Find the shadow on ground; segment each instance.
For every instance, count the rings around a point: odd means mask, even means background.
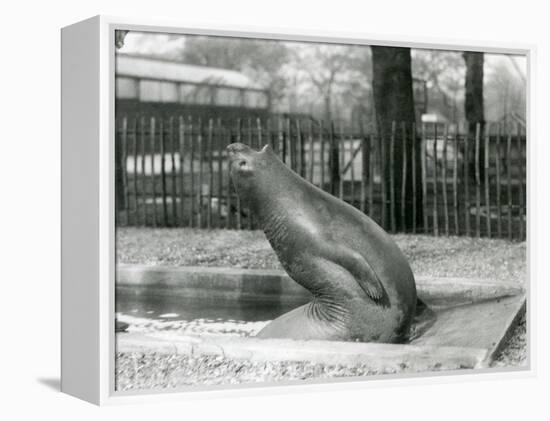
[[[59,392],[60,390],[60,380],[59,378],[55,378],[51,377],[53,378],[39,378],[38,377],[37,382],[53,390]]]

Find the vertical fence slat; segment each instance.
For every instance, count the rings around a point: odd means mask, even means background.
[[[203,228],[203,196],[204,174],[204,151],[203,132],[202,121],[201,117],[198,118],[197,137],[197,142],[199,157],[199,166],[198,189],[198,207],[197,222],[198,228]]]
[[[501,195],[501,152],[500,145],[502,130],[502,125],[499,123],[497,129],[495,161],[496,181],[496,201],[497,223],[497,235],[500,239],[502,236],[502,228]]]
[[[172,226],[178,226],[177,201],[177,175],[176,168],[174,132],[174,118],[170,117],[169,123],[170,127],[169,131],[170,141],[170,147],[171,169],[171,198],[172,204],[171,208],[172,216]]]
[[[146,183],[147,179],[146,174],[146,145],[145,122],[143,115],[139,120],[140,131],[141,155],[141,175],[140,180],[141,188],[140,186],[141,194],[140,200],[141,202],[142,222],[145,227],[147,224],[147,202],[146,204],[147,196],[147,187]]]
[[[470,181],[469,176],[469,165],[470,161],[469,148],[469,128],[467,123],[465,124],[464,151],[463,179],[464,186],[464,190],[465,218],[465,225],[466,235],[470,235],[470,207],[469,184]]]
[[[222,220],[224,216],[222,210],[222,206],[225,201],[222,201],[223,193],[223,151],[225,147],[223,133],[224,129],[220,118],[217,118],[217,137],[216,135],[217,142],[217,164],[218,178],[217,199],[218,207],[217,218],[218,216],[217,228],[222,228]],[[229,213],[229,207],[228,210]]]
[[[262,149],[263,143],[263,132],[261,120],[260,118],[256,118],[256,131],[257,145],[257,149],[260,150]]]
[[[458,158],[460,149],[459,148],[458,135],[459,127],[457,123],[454,131],[453,140],[454,147],[453,168],[453,203],[454,225],[454,235],[460,235],[459,222],[458,194]]]
[[[413,121],[411,129],[411,157],[412,195],[412,234],[416,233],[417,225],[417,178],[416,174],[417,168],[416,169],[417,164],[416,157],[417,157],[416,146],[417,146],[416,123]]]
[[[151,192],[153,215],[153,226],[156,227],[157,225],[157,217],[156,194],[155,169],[155,151],[156,147],[155,142],[156,138],[155,134],[156,130],[156,124],[155,117],[151,117],[150,124],[150,143],[151,171]]]
[[[365,213],[366,211],[366,186],[368,174],[368,153],[370,152],[367,148],[367,139],[364,131],[362,122],[360,122],[361,161],[361,169],[360,192],[360,210]]]
[[[374,161],[375,157],[373,153],[372,154],[373,148],[374,140],[372,132],[368,137],[368,158],[369,162],[368,185],[368,211],[371,216],[374,217]]]
[[[193,122],[191,118],[192,117],[188,117],[189,125],[189,130],[190,154],[189,152],[190,160],[190,199],[189,222],[189,226],[194,228],[195,224],[195,177],[194,173],[195,171],[194,167],[195,151],[195,142],[193,134]]]
[[[339,158],[339,168],[340,172],[339,179],[338,195],[341,200],[344,200],[344,189],[345,167],[345,141],[342,129],[342,125],[340,123],[339,128],[337,142],[338,142]]]
[[[325,190],[325,166],[326,162],[325,157],[325,144],[324,131],[323,122],[321,119],[319,122],[319,130],[320,152],[320,179],[321,177],[320,185],[322,190]]]
[[[524,204],[524,190],[523,186],[524,180],[524,163],[522,151],[522,143],[521,139],[522,133],[521,126],[518,122],[516,131],[517,135],[517,140],[518,162],[517,161],[518,169],[519,195],[519,239],[524,241],[525,237],[525,225],[524,211],[525,213]]]
[[[247,144],[252,147],[252,129],[251,118],[247,118]],[[249,230],[252,230],[253,226],[253,215],[250,207],[248,205],[246,210],[247,214],[247,226]]]
[[[122,184],[124,201],[123,205],[121,210],[119,207],[119,212],[123,209],[125,215],[124,220],[124,225],[129,225],[129,198],[128,183],[127,168],[128,128],[128,120],[126,116],[122,120],[122,135],[120,139],[121,143],[121,155],[120,159]]]
[[[423,123],[421,133],[422,138],[421,143],[421,166],[422,188],[422,198],[423,220],[423,225],[424,233],[427,234],[429,229],[428,222],[428,209],[427,202],[428,198],[427,191],[427,164],[426,160],[427,150],[426,125],[427,124]]]
[[[329,147],[330,153],[329,151],[330,174],[330,192],[332,195],[336,195],[336,182],[339,176],[337,168],[337,163],[335,159],[335,150],[336,146],[335,145],[334,126],[333,122],[329,122]]]
[[[162,199],[163,219],[162,223],[164,227],[168,225],[167,220],[167,194],[166,171],[166,164],[165,159],[166,155],[165,146],[165,141],[164,122],[162,118],[160,118],[159,123],[159,134],[160,150],[161,172],[161,183]]]
[[[311,119],[309,120],[308,129],[308,134],[309,156],[309,177],[308,175],[309,181],[313,184],[314,182],[314,178],[315,156],[314,144],[313,133],[313,123]]]
[[[437,184],[438,174],[437,145],[437,135],[438,137],[437,128],[437,123],[434,123],[434,128],[433,151],[433,229],[434,235],[439,236],[439,225],[438,202],[438,191]]]
[[[208,163],[208,174],[207,211],[207,228],[210,229],[212,228],[212,209],[213,187],[213,181],[214,179],[213,174],[214,170],[213,165],[213,121],[211,117],[208,122],[208,132],[207,137],[206,150],[205,154],[207,155]]]
[[[279,117],[277,123],[277,154],[278,152],[280,159],[284,162],[282,163],[286,163],[285,144],[284,134],[283,129],[283,122],[282,117]]]
[[[179,156],[179,165],[180,187],[180,213],[181,217],[179,226],[184,226],[185,212],[185,172],[184,167],[185,159],[184,161],[185,153],[185,126],[183,116],[179,116],[178,121],[178,134]]]
[[[475,136],[475,158],[474,162],[475,168],[475,185],[476,215],[476,237],[480,238],[481,234],[480,226],[481,224],[480,218],[481,216],[481,189],[480,166],[480,122],[476,123]]]
[[[489,169],[490,135],[490,123],[487,123],[485,127],[485,134],[484,141],[485,139],[484,150],[484,173],[485,195],[486,217],[486,227],[487,235],[490,239],[492,237],[491,224],[491,212],[490,189]]]
[[[302,126],[301,121],[298,117],[296,120],[296,142],[297,152],[296,154],[297,158],[298,172],[302,178],[306,178],[306,173],[304,163],[304,151],[305,153],[304,144],[304,135],[302,132]]]
[[[447,185],[447,169],[448,147],[448,141],[449,127],[446,122],[444,126],[444,131],[442,165],[442,193],[444,212],[444,223],[445,235],[449,237],[449,213],[448,208]]]
[[[379,155],[381,186],[381,224],[383,229],[387,229],[387,197],[386,168],[387,164],[386,157],[386,146],[385,135],[381,132],[378,139],[379,151]]]
[[[225,185],[226,189],[227,216],[225,227],[227,229],[233,228],[232,207],[232,181],[230,175],[230,166],[228,156],[228,151],[224,147],[224,160],[226,164],[226,181]],[[231,131],[227,128],[224,132],[224,144],[231,144]]]
[[[402,232],[406,232],[406,202],[407,168],[407,144],[406,127],[405,122],[401,122],[402,140],[402,168],[401,201],[401,227]]]
[[[354,165],[356,156],[359,150],[360,149],[355,149],[354,145],[354,141],[351,131],[348,134],[349,143],[350,163],[350,170],[351,190],[350,194],[351,196],[350,200],[350,204],[354,205],[355,201],[355,167]]]
[[[511,178],[512,160],[511,156],[512,136],[511,130],[507,126],[507,138],[506,157],[507,179],[507,203],[508,217],[507,219],[508,239],[512,240],[512,210],[513,206],[512,195],[512,182]]]
[[[285,120],[285,149],[288,159],[287,159],[289,167],[293,170],[295,169],[295,158],[293,148],[293,143],[291,137],[291,122],[290,117],[286,117]]]
[[[133,121],[133,128],[132,145],[133,151],[132,155],[133,161],[133,194],[134,192],[133,201],[133,224],[137,226],[139,223],[139,213],[138,190],[138,132],[138,120],[136,116]]]
[[[241,211],[242,211],[240,198],[237,194],[236,197],[236,204],[237,208],[236,210],[237,222],[237,228],[238,230],[242,229],[242,216]],[[240,117],[237,121],[237,131],[236,135],[238,144],[242,142],[242,123]],[[279,121],[279,127],[280,125],[280,119]],[[234,185],[233,187],[233,192],[234,190]]]
[[[396,126],[396,122],[392,120],[390,139],[389,161],[390,183],[390,222],[391,232],[394,233],[396,232],[395,197],[395,156],[395,144]]]

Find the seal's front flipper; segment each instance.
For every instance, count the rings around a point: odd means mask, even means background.
[[[368,296],[376,302],[383,304],[383,299],[387,296],[378,276],[370,264],[362,255],[351,249],[344,247],[340,247],[332,251],[336,253],[334,261],[352,274],[360,286]]]

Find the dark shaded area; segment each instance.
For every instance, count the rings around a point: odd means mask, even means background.
[[[466,122],[468,122],[468,134],[472,142],[480,140],[480,134],[483,134],[485,122],[484,111],[483,88],[484,66],[484,54],[479,52],[464,52],[463,57],[466,65],[465,86],[465,100],[464,105]],[[475,175],[477,170],[480,177],[484,178],[484,167],[482,162],[478,163],[477,168],[473,159],[470,164],[471,169],[471,173]],[[479,149],[480,155],[484,156],[484,144],[480,141]],[[474,148],[471,148],[471,153],[474,153]]]
[[[373,80],[373,92],[376,115],[376,122],[380,138],[379,147],[382,152],[382,156],[393,156],[392,162],[385,166],[384,177],[387,192],[394,192],[394,199],[395,209],[401,209],[403,200],[401,196],[403,181],[403,171],[407,172],[406,192],[405,197],[406,206],[410,208],[413,194],[413,183],[415,184],[417,198],[415,215],[409,211],[403,219],[399,212],[392,212],[389,201],[386,202],[386,215],[390,215],[396,219],[392,223],[398,229],[405,230],[412,229],[414,217],[419,226],[423,218],[423,210],[421,204],[422,182],[420,172],[412,173],[413,161],[418,170],[421,166],[420,147],[412,148],[420,143],[420,139],[411,128],[415,120],[415,111],[410,48],[404,48],[372,46]],[[389,150],[390,154],[385,154],[384,150]]]

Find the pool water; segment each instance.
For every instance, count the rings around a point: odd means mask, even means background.
[[[239,320],[250,322],[271,320],[305,303],[296,301],[285,303],[279,301],[253,300],[248,301],[182,297],[161,295],[116,293],[116,312],[137,317],[155,320],[174,320],[213,319]]]

